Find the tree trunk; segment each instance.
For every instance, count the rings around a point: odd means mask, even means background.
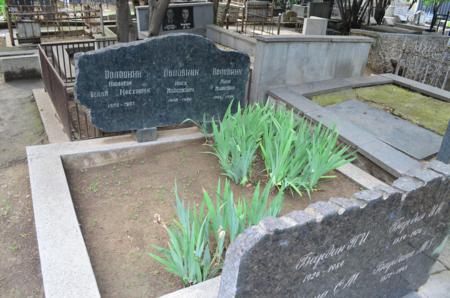
[[[149,8],[150,6],[150,2],[152,2],[152,10],[149,14],[150,18],[149,27],[149,37],[156,36],[158,36],[160,32],[161,25],[165,15],[170,2],[170,0],[157,0],[159,1],[151,0],[153,1],[149,1]]]
[[[219,4],[219,0],[212,0],[213,4],[213,9],[214,17],[214,21],[213,19],[214,24],[217,24],[217,16]]]
[[[129,7],[128,0],[117,0],[116,5],[117,9],[116,13],[117,29],[118,41],[121,42],[128,42],[129,40],[130,24],[130,11]]]
[[[434,5],[433,8],[433,15],[430,25],[429,31],[432,32],[437,20],[437,16],[440,6],[441,5]]]
[[[335,0],[330,0],[329,3],[328,19],[331,19],[332,14]]]
[[[227,0],[227,2],[223,13],[220,21],[220,25],[223,26],[225,25],[226,17],[228,13],[231,2],[231,0]],[[244,4],[245,6],[245,1]],[[245,16],[244,17],[245,19]]]
[[[380,25],[381,25],[383,21],[383,19],[385,15],[385,9],[377,4],[375,8],[374,14],[374,18],[379,26]]]

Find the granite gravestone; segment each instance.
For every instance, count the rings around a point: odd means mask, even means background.
[[[450,166],[436,161],[429,164],[428,169],[419,169],[407,177],[398,178],[392,186],[377,190],[366,190],[355,194],[351,199],[335,198],[327,202],[314,203],[303,211],[296,211],[280,218],[266,218],[259,225],[248,229],[233,242],[227,252],[221,279],[219,297],[301,297],[316,298],[337,297],[354,298],[386,297],[399,298],[416,290],[427,280],[429,271],[443,246],[449,229],[450,215]]]
[[[76,74],[75,99],[89,109],[92,123],[101,130],[108,132],[117,132],[172,125],[178,124],[188,118],[197,121],[203,120],[205,115],[208,119],[212,117],[221,118],[232,101],[234,110],[239,103],[244,106],[250,61],[248,55],[237,52],[220,50],[210,41],[198,35],[177,33],[125,44],[120,44],[99,50],[75,55]]]
[[[450,164],[450,120],[449,120],[447,128],[441,144],[440,149],[438,153],[436,158],[440,161],[444,162],[445,163]]]

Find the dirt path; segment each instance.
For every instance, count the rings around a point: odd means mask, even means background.
[[[35,230],[25,150],[25,146],[45,142],[46,138],[36,105],[33,100],[31,89],[42,86],[40,81],[19,81],[12,83],[0,82],[0,228],[0,297],[44,297]]]

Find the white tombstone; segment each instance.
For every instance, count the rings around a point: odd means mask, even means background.
[[[297,17],[302,18],[306,18],[307,16],[307,6],[294,4],[291,9],[297,14]]]
[[[394,26],[396,22],[396,17],[392,17],[386,16],[383,18],[383,22],[385,25]]]
[[[314,17],[305,18],[304,20],[303,29],[303,34],[306,35],[326,35],[327,26],[328,22],[328,19],[316,17],[312,16]]]
[[[386,10],[385,12],[385,16],[388,17],[394,17],[395,6],[393,5],[389,5]]]

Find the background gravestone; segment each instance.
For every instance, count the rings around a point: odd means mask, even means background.
[[[335,198],[327,202],[319,202],[311,205],[304,211],[296,211],[277,219],[268,217],[258,225],[247,230],[233,242],[227,252],[221,279],[219,297],[303,297],[314,298],[337,297],[354,298],[387,297],[398,298],[418,289],[428,278],[429,272],[445,242],[450,220],[450,167],[438,162],[432,162],[430,167],[442,173],[427,169],[418,171],[395,181],[392,188],[386,188],[381,191],[368,190],[357,193],[352,199]]]
[[[97,127],[106,132],[124,131],[178,124],[189,118],[196,121],[202,121],[205,114],[208,120],[212,117],[221,118],[232,101],[234,110],[238,103],[244,105],[250,62],[248,55],[232,51],[221,51],[210,41],[198,35],[177,33],[125,44],[119,44],[92,52],[77,54],[75,58],[76,71],[75,98],[90,110],[91,121]]]

